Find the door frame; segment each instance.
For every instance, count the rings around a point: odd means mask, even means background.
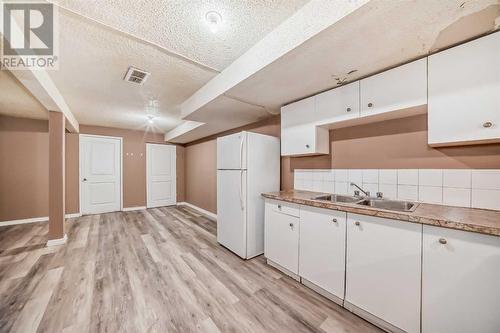
[[[83,215],[82,194],[82,187],[81,185],[82,181],[81,177],[82,169],[82,151],[81,138],[83,137],[94,138],[115,139],[120,142],[120,151],[119,149],[120,157],[119,159],[120,161],[119,165],[120,169],[120,179],[119,177],[120,185],[120,192],[119,190],[120,198],[120,211],[123,211],[123,138],[119,137],[99,135],[85,134],[79,134],[79,169],[78,176],[79,198],[79,210],[81,215]]]
[[[177,201],[177,146],[172,144],[152,143],[146,142],[146,208],[156,208],[152,206],[150,206],[149,194],[150,188],[150,184],[149,180],[150,176],[149,165],[148,166],[149,159],[148,150],[149,152],[148,145],[168,146],[173,147],[174,151],[174,173],[173,177],[174,181],[174,194],[173,192],[174,197],[173,204],[171,205],[176,205]]]

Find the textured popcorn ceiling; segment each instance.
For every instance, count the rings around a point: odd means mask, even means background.
[[[210,1],[194,0],[158,0],[150,1],[128,0],[55,0],[51,2],[117,29],[161,46],[195,61],[220,71],[232,62],[284,20],[305,4],[308,0],[214,0]],[[205,21],[205,13],[213,10],[219,12],[222,16],[222,25],[218,33],[213,33],[209,30]]]
[[[277,59],[222,93],[229,96],[279,112],[279,108],[283,105],[334,87],[341,83],[350,82],[450,46],[498,29],[500,18],[500,0],[426,0],[404,1],[373,0],[368,3]],[[218,105],[221,92],[215,90],[208,92],[203,98],[211,101],[189,114],[184,114],[186,120],[198,121],[205,119],[216,119],[217,112],[211,105]],[[199,139],[206,135],[215,133],[221,129],[220,123],[209,122],[205,125],[198,127],[186,136],[189,140]],[[246,72],[245,66],[241,66],[237,72]],[[260,119],[260,114],[256,111],[254,121]],[[174,142],[187,142],[183,137]],[[234,113],[238,114],[239,110],[234,108]],[[268,50],[261,50],[264,54]]]
[[[156,100],[160,103],[156,121],[154,130],[163,132],[172,128],[180,122],[177,106],[209,80],[214,77],[215,73],[168,54],[158,48],[110,29],[105,28],[82,17],[60,11],[60,69],[49,73],[80,124],[98,125],[112,127],[139,129],[147,125],[147,113],[145,107],[149,100]],[[131,65],[151,72],[152,74],[142,86],[123,81],[127,69]]]
[[[31,94],[10,72],[4,70],[0,70],[0,115],[30,118],[37,119],[47,119],[47,111]]]

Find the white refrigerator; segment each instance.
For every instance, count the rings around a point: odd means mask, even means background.
[[[264,253],[264,203],[261,193],[279,191],[280,187],[280,142],[278,138],[244,131],[217,139],[217,239],[219,243],[246,260]]]

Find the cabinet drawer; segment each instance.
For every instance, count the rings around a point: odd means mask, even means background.
[[[278,202],[271,202],[269,203],[269,207],[275,212],[292,216],[297,217],[301,216],[300,215],[300,211],[299,206],[298,206],[277,201]]]

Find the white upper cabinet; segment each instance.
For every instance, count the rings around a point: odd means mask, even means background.
[[[314,124],[317,120],[316,105],[316,99],[314,96],[285,106],[281,109],[281,156],[300,156],[324,154],[329,154],[329,134],[328,129],[318,127]]]
[[[427,103],[427,59],[424,58],[419,60],[397,67],[373,76],[361,80],[360,84],[361,100],[361,117],[379,114],[394,111],[417,107],[424,107]]]
[[[327,91],[320,94],[316,95],[316,112],[318,120],[322,122],[328,121],[329,122],[336,122],[360,117],[359,98],[359,81]]]
[[[303,278],[326,291],[336,297],[338,302],[344,298],[345,264],[345,249],[346,213],[342,212],[315,208],[311,207],[301,207],[300,216],[299,269],[299,275]]]
[[[500,141],[500,32],[492,34],[441,52],[429,57],[429,91],[428,120],[428,141],[430,145],[442,145],[469,144]]]
[[[500,237],[479,234],[424,225],[423,232],[422,308],[422,333],[429,333],[438,332],[443,333],[468,332],[487,333],[499,332],[500,328]]]
[[[281,108],[281,127],[286,128],[293,127],[297,125],[301,125],[313,123],[316,119],[316,111],[315,113],[316,105],[315,106],[316,101],[315,96],[307,98],[287,105]]]
[[[421,272],[421,247],[422,225],[418,224],[387,219],[353,214],[348,214],[347,226],[346,289],[345,301],[381,319],[394,327],[388,327],[391,332],[395,327],[406,332],[420,332],[420,312]]]

